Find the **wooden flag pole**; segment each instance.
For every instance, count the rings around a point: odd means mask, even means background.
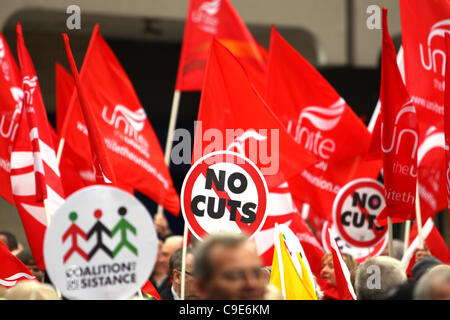
[[[389,257],[393,257],[394,256],[393,247],[393,229],[392,218],[390,217],[388,217],[388,251]]]
[[[63,149],[64,147],[65,142],[65,138],[63,137],[62,137],[59,142],[57,153],[56,160],[58,168],[59,168],[61,158]]]
[[[411,220],[406,220],[404,224],[404,248],[403,253],[406,253],[407,248],[408,250],[409,244],[410,231],[411,225]]]
[[[416,220],[418,237],[419,241],[418,248],[423,249],[424,247],[423,240],[422,225],[422,221],[420,205],[419,188],[418,181],[417,179],[416,186],[416,197],[415,201],[416,207]]]
[[[180,292],[180,296],[181,300],[185,300],[185,285],[186,265],[187,245],[187,241],[188,231],[187,222],[185,222],[183,238],[182,261],[181,280]]]
[[[164,152],[165,158],[165,162],[168,167],[170,167],[170,158],[173,140],[172,138],[176,123],[179,106],[181,91],[179,90],[175,90],[174,92],[169,123],[168,131],[166,140],[165,153]],[[158,205],[157,212],[156,214],[163,214],[163,207],[160,205]]]

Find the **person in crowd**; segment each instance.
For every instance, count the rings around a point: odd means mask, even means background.
[[[4,300],[59,300],[61,299],[53,286],[49,284],[45,283],[41,283],[37,281],[33,280],[24,280],[19,282],[13,287],[7,290],[4,295]]]
[[[172,280],[169,273],[169,261],[171,256],[176,249],[181,247],[182,241],[182,236],[177,235],[168,236],[164,241],[160,243],[158,250],[157,258],[155,264],[152,274],[149,280],[153,285],[160,295],[165,288],[169,287],[170,283]]]
[[[17,256],[23,250],[23,246],[18,242],[15,236],[15,235],[8,231],[0,231],[0,241],[4,243],[5,245],[13,255]]]
[[[413,293],[413,300],[450,300],[450,266],[445,264],[438,264],[426,271],[424,275],[418,280],[415,286]]]
[[[154,215],[154,223],[158,238],[162,240],[163,241],[168,237],[172,235],[172,231],[170,229],[167,219],[164,214],[165,213],[158,213]]]
[[[263,300],[266,292],[267,281],[263,275],[261,261],[256,249],[255,243],[246,236],[239,233],[225,231],[210,235],[205,238],[203,242],[199,243],[195,253],[195,266],[196,282],[200,298],[208,300]]]
[[[336,281],[334,269],[333,257],[331,252],[327,252],[323,257],[321,263],[320,279],[319,284],[323,292],[323,300],[334,300],[338,299],[338,294],[336,286]],[[342,253],[342,256],[346,265],[349,270],[351,277],[351,281],[354,287],[354,274],[358,264],[351,254],[346,253]]]
[[[182,260],[183,248],[178,248],[171,256],[169,263],[170,269],[170,276],[173,282],[161,292],[160,296],[162,300],[180,300],[181,295],[182,267]],[[185,274],[184,297],[185,300],[195,300],[199,298],[197,293],[197,289],[194,282],[194,254],[192,248],[187,247],[186,252],[186,265]]]
[[[17,256],[17,258],[22,261],[21,262],[25,264],[26,267],[33,273],[37,280],[43,283],[44,283],[46,279],[45,276],[45,272],[44,271],[39,269],[37,266],[30,250],[26,249],[23,249]]]
[[[401,240],[397,239],[393,239],[392,242],[393,253],[392,257],[397,259],[400,260],[402,259],[404,252],[404,242]],[[389,256],[389,247],[387,244],[383,251],[380,255]]]
[[[386,256],[378,256],[374,257],[370,257],[358,266],[355,273],[355,291],[358,300],[375,300],[382,299],[386,295],[388,291],[397,286],[407,282],[407,276],[400,261],[394,258]]]
[[[426,271],[437,265],[443,264],[442,263],[442,262],[436,258],[432,256],[423,256],[419,261],[415,263],[411,271],[412,279],[416,281],[420,279],[422,275],[426,273]]]

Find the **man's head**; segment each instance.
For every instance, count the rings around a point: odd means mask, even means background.
[[[165,273],[169,274],[169,261],[172,254],[179,248],[180,248],[182,241],[182,236],[174,235],[175,236],[170,236],[166,238],[161,247],[161,249],[160,253],[158,257],[158,262],[161,266]]]
[[[450,265],[441,264],[433,267],[426,272],[419,280],[416,284],[413,292],[413,296],[414,300],[450,300]]]
[[[186,248],[186,258],[185,281],[185,289],[184,294],[185,300],[192,300],[199,299],[196,286],[195,287],[194,268],[194,256],[193,252],[191,248]],[[174,290],[179,297],[181,296],[182,267],[182,258],[183,248],[178,248],[172,255],[169,262],[170,270],[170,275],[172,279],[172,283]]]
[[[18,247],[18,245],[16,237],[11,233],[7,231],[0,231],[0,241],[4,243],[5,245],[9,250],[9,251],[13,251],[17,249]]]
[[[401,262],[394,258],[386,256],[378,256],[369,258],[359,265],[356,270],[355,279],[355,289],[358,300],[375,300],[380,299],[392,288],[406,282],[407,278],[406,274],[403,270]]]
[[[206,238],[197,248],[195,256],[195,267],[199,294],[202,299],[243,300],[243,299],[262,300],[264,296],[266,283],[262,273],[261,262],[256,250],[255,244],[242,234],[227,232],[220,232]]]

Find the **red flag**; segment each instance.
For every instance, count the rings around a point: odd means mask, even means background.
[[[445,170],[446,174],[445,176],[447,195],[447,208],[450,208],[450,108],[450,85],[445,86],[444,114],[445,141],[445,158],[446,162]],[[445,82],[446,84],[450,84],[450,63],[446,63],[446,67]],[[448,33],[446,36],[446,52],[449,57],[450,49],[450,37]]]
[[[330,236],[331,250],[333,258],[333,263],[336,282],[336,285],[340,300],[356,300],[356,295],[353,288],[350,278],[350,272],[343,258],[340,250],[331,229],[328,229],[329,235]]]
[[[400,0],[402,35],[402,42],[404,50],[406,86],[417,113],[419,134],[418,167],[419,190],[421,211],[425,221],[427,216],[431,216],[447,206],[445,190],[447,171],[443,165],[445,161],[444,120],[444,100],[445,62],[446,58],[445,49],[445,34],[450,34],[450,24],[448,18],[450,14],[450,0],[432,0],[428,1],[412,0],[406,1]]]
[[[402,29],[402,44],[404,49],[405,75],[406,85],[420,120],[419,129],[422,136],[432,125],[442,129],[444,108],[443,103],[444,99],[445,63],[445,34],[450,33],[450,23],[448,19],[450,15],[450,0],[430,0],[426,1],[416,0],[400,0],[401,25]]]
[[[85,105],[82,109],[90,113],[91,123],[85,122],[77,97],[72,97],[65,126],[61,134],[76,153],[88,163],[92,163],[86,151],[89,141],[95,138],[92,130],[97,129],[96,138],[99,146],[104,142],[99,157],[102,161],[108,159],[115,174],[118,185],[122,188],[138,190],[160,204],[173,214],[178,215],[180,208],[179,198],[173,185],[168,168],[164,161],[164,155],[157,138],[138,99],[131,82],[112,51],[100,34],[96,25],[93,32],[80,75],[80,83],[84,93]]]
[[[60,133],[62,129],[64,121],[70,102],[73,91],[74,93],[75,85],[74,80],[70,73],[60,64],[56,62],[55,67],[55,76],[56,98],[56,128],[58,133]]]
[[[422,229],[422,234],[424,242],[431,255],[438,259],[442,262],[446,264],[450,264],[450,252],[445,241],[442,237],[439,231],[435,226],[432,218],[428,218],[425,222]],[[414,223],[411,229],[409,241],[409,246],[404,254],[402,259],[402,263],[405,269],[408,276],[411,276],[411,271],[416,262],[415,261],[415,252],[419,245],[419,241],[417,233],[417,225],[418,224]]]
[[[380,96],[381,108],[379,120],[375,128],[372,148],[377,151],[382,150],[383,154],[383,170],[385,190],[386,208],[376,219],[384,226],[388,216],[396,218],[395,222],[406,220],[414,220],[416,215],[415,210],[415,202],[417,183],[417,149],[419,137],[418,132],[417,118],[415,108],[403,83],[396,61],[396,52],[391,38],[388,31],[387,16],[387,10],[383,7],[383,34],[382,57],[381,82]]]
[[[18,54],[23,82],[22,89],[24,94],[22,103],[19,107],[20,117],[18,121],[19,125],[15,138],[12,142],[11,165],[11,184],[16,206],[20,215],[30,247],[38,268],[45,269],[42,250],[44,234],[48,220],[64,201],[64,194],[57,165],[52,136],[34,67],[24,42],[21,26],[17,24],[17,38]]]
[[[213,44],[203,87],[195,133],[193,163],[202,156],[214,151],[223,150],[229,150],[238,152],[246,156],[258,166],[265,178],[269,188],[276,187],[298,174],[302,169],[315,163],[316,158],[293,140],[257,92],[251,85],[243,68],[231,52],[217,41],[213,41]]]
[[[82,84],[71,51],[67,34],[63,34],[63,38],[65,43],[66,51],[70,67],[75,81],[75,85],[79,99],[81,108],[86,125],[90,133],[89,138],[92,160],[94,166],[97,183],[111,183],[117,186],[117,182],[114,171],[109,158],[106,152],[106,146],[102,136],[101,135],[96,118],[89,101],[86,95],[85,88]]]
[[[267,217],[263,226],[260,231],[255,234],[255,243],[259,254],[265,266],[270,266],[273,261],[273,251],[274,247],[273,240],[273,234],[276,222],[279,225],[283,224],[289,227],[298,238],[306,254],[309,264],[314,275],[319,276],[321,267],[321,260],[324,254],[324,251],[320,243],[301,216],[292,199],[287,182],[278,187],[269,189],[269,195],[267,203]]]
[[[153,285],[148,279],[145,284],[142,288],[141,290],[147,294],[148,295],[155,298],[157,300],[161,300],[161,298],[159,295],[159,294],[156,289]]]
[[[301,174],[294,182],[290,182],[290,187],[294,198],[310,204],[314,212],[319,215],[321,221],[331,221],[332,204],[337,193],[341,187],[351,180],[362,177],[376,178],[381,167],[381,161],[362,162],[369,149],[370,139],[370,133],[358,117],[333,88],[307,60],[285,41],[279,33],[272,26],[269,59],[266,101],[271,108],[297,142],[316,155],[321,160],[316,166],[303,169]],[[322,229],[319,224],[317,228]]]
[[[37,280],[33,274],[17,257],[12,254],[4,244],[0,242],[0,262],[1,260],[0,269],[0,285],[8,289],[12,287],[22,280]]]
[[[260,91],[264,86],[262,76],[265,70],[265,60],[267,53],[265,49],[257,43],[235,9],[233,7],[229,0],[190,0],[186,18],[185,27],[176,83],[176,90],[185,91],[200,91],[202,88],[202,84],[207,60],[211,46],[213,36],[232,52],[234,56],[238,58],[245,68]]]
[[[22,94],[20,73],[15,60],[5,39],[0,32],[0,118],[1,116],[0,125],[0,194],[3,198],[14,205],[14,201],[11,189],[10,176],[10,158],[11,152],[10,145],[10,141],[13,137],[17,129],[17,118],[20,114],[16,110]]]

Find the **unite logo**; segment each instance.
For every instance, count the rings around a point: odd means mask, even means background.
[[[0,121],[0,134],[3,138],[12,140],[13,142],[18,126],[18,121],[16,121],[16,117],[20,116],[21,110],[21,105],[23,97],[23,92],[21,88],[15,87],[11,87],[10,90],[13,98],[16,104],[12,117],[6,130],[5,126],[6,126],[5,122],[7,117],[3,114]]]
[[[407,128],[402,129],[397,136],[397,130],[398,124],[402,116],[407,113],[411,113],[415,114],[416,112],[415,108],[413,105],[411,100],[404,104],[398,113],[395,119],[394,126],[394,130],[392,136],[391,142],[389,147],[385,148],[383,141],[383,132],[384,122],[381,123],[381,148],[384,153],[390,153],[396,145],[395,155],[398,155],[403,136],[408,133],[413,137],[414,141],[414,145],[411,151],[410,159],[414,159],[418,145],[419,140],[418,135],[414,130]]]
[[[345,102],[341,97],[337,101],[328,107],[310,106],[303,109],[300,114],[296,125],[294,138],[297,143],[301,144],[303,143],[305,148],[321,158],[325,160],[329,159],[336,149],[336,144],[334,140],[329,138],[324,138],[322,131],[332,131],[339,123],[345,110]],[[314,128],[309,128],[302,122],[305,118],[312,124]],[[291,121],[288,125],[288,132],[291,131],[292,124]]]
[[[221,0],[212,0],[208,2],[204,2],[199,6],[197,10],[193,10],[191,17],[193,22],[199,24],[200,29],[208,33],[213,34],[217,33],[217,26],[220,20],[216,16],[220,9],[221,4]]]
[[[438,42],[438,40],[433,41],[434,38],[439,37],[445,39],[445,35],[450,33],[450,19],[446,19],[438,22],[433,25],[430,30],[427,40],[427,44],[426,59],[424,52],[424,46],[420,42],[419,47],[421,63],[423,68],[428,71],[432,70],[434,73],[438,73],[443,77],[445,73],[445,67],[446,59],[445,46],[443,42],[444,41]],[[438,70],[438,56],[442,57],[441,58],[440,70]],[[438,45],[442,49],[436,48]]]
[[[133,112],[129,110],[125,105],[117,104],[114,109],[110,117],[108,119],[108,107],[104,106],[102,113],[102,117],[104,121],[118,130],[122,125],[123,129],[123,140],[134,147],[139,150],[144,148],[144,152],[148,153],[149,144],[145,137],[140,133],[144,128],[146,121],[147,117],[143,109],[141,108]],[[130,139],[134,140],[134,144],[131,140]]]

